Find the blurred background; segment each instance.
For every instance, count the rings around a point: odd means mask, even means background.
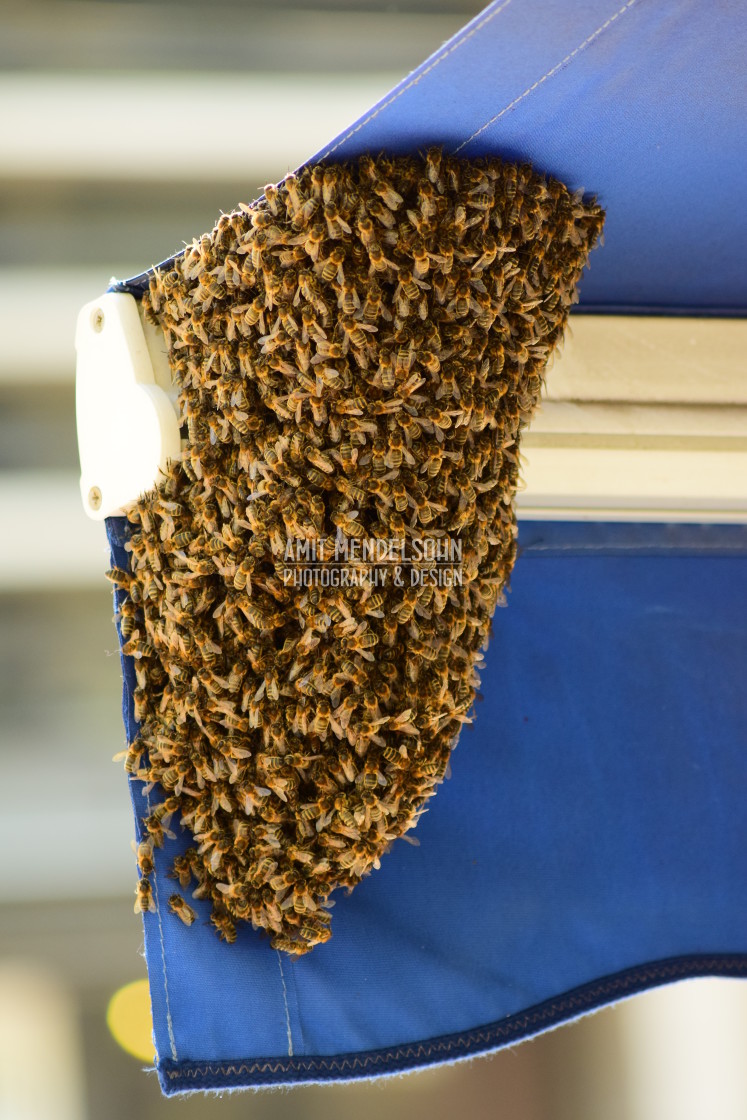
[[[747,991],[737,981],[697,981],[650,993],[494,1057],[377,1084],[164,1101],[152,1072],[118,1046],[106,1026],[107,1005],[118,988],[145,977],[140,919],[132,913],[135,867],[129,843],[133,833],[125,776],[110,757],[125,744],[120,715],[121,682],[102,527],[85,520],[79,500],[74,409],[74,323],[79,306],[103,292],[111,278],[137,274],[212,226],[220,212],[250,199],[318,149],[481,9],[480,0],[272,0],[201,3],[196,0],[6,0],[0,4],[0,755],[2,790],[0,885],[0,1120],[159,1120],[163,1117],[339,1117],[480,1116],[520,1120],[657,1120],[747,1116],[747,1082],[742,1045],[747,1032]]]

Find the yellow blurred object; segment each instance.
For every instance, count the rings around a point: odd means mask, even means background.
[[[138,1059],[150,1063],[155,1062],[155,1052],[152,1036],[152,1021],[148,985],[147,980],[141,979],[125,985],[114,993],[107,1008],[106,1019],[110,1031],[115,1040],[124,1050]]]

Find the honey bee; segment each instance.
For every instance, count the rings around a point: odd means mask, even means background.
[[[174,857],[172,866],[173,876],[177,878],[181,887],[186,888],[190,885],[193,875],[193,869],[190,857],[186,854]]]
[[[338,761],[343,775],[346,781],[351,783],[356,780],[358,773],[353,759],[348,751],[341,751],[338,757]]]
[[[441,181],[440,177],[442,157],[441,149],[435,147],[430,149],[426,153],[426,175],[431,184],[438,188]]]
[[[314,486],[325,490],[329,490],[333,488],[334,484],[330,479],[329,475],[321,471],[315,467],[311,467],[306,473],[308,479]]]
[[[137,845],[136,852],[138,868],[142,877],[146,879],[152,874],[154,869],[153,850],[153,844],[152,840],[146,840],[141,842]]]
[[[325,402],[320,396],[312,395],[309,398],[309,403],[311,407],[314,424],[321,427],[327,420],[327,410]]]
[[[418,640],[413,640],[410,645],[410,650],[416,656],[420,656],[425,660],[432,663],[436,660],[438,653],[438,648],[428,643]]]
[[[353,503],[359,504],[365,500],[366,492],[359,486],[354,484],[344,477],[340,477],[335,480],[335,485],[338,490]]]
[[[289,445],[289,453],[294,462],[299,463],[303,461],[304,455],[304,447],[305,443],[303,435],[300,430],[296,429],[291,437]]]
[[[329,237],[334,240],[341,238],[344,233],[350,234],[352,232],[349,224],[344,220],[337,207],[334,203],[330,202],[324,206],[323,211]]]
[[[377,501],[377,509],[384,509],[391,505],[391,487],[389,481],[383,478],[369,478],[366,483],[368,493],[372,495]]]
[[[322,177],[322,199],[325,204],[331,203],[337,194],[340,177],[337,168],[329,166],[323,170]]]
[[[466,505],[471,505],[475,503],[476,499],[476,493],[472,481],[466,472],[460,470],[455,477],[455,481],[460,491],[460,508]]]
[[[403,434],[400,429],[396,429],[389,434],[389,447],[385,458],[386,466],[394,470],[399,470],[402,464],[405,447]],[[409,459],[414,463],[411,455]]]
[[[402,196],[387,182],[382,177],[377,175],[373,181],[373,189],[383,201],[386,207],[395,212],[403,202]]]
[[[357,516],[357,511],[349,515],[341,512],[332,515],[332,521],[346,537],[363,538],[365,535],[365,528],[355,519]]]
[[[378,241],[373,241],[368,244],[367,249],[370,262],[370,272],[386,272],[388,268],[396,269],[396,265],[385,256],[382,247]]]
[[[217,911],[214,907],[210,920],[217,931],[221,939],[225,941],[229,944],[233,944],[236,940],[237,935],[235,925],[226,912]]]
[[[264,186],[264,198],[273,216],[278,217],[280,213],[280,193],[277,185],[269,183]]]
[[[393,614],[400,625],[409,622],[413,615],[417,600],[416,594],[409,587],[405,592],[402,602]]]
[[[291,223],[293,228],[297,230],[305,229],[313,219],[319,208],[320,204],[319,199],[315,197],[310,197],[303,200],[296,209]]]
[[[255,562],[253,558],[247,557],[238,567],[233,578],[233,585],[238,590],[245,590],[247,586],[251,592],[251,574],[255,568]]]
[[[362,309],[362,322],[372,325],[376,324],[380,320],[391,321],[391,314],[384,304],[382,291],[379,285],[375,280],[371,280],[368,285],[364,303]]]
[[[134,630],[132,637],[125,644],[122,648],[125,654],[137,660],[154,658],[156,655],[155,647],[150,643],[141,639],[139,630]]]
[[[408,497],[406,488],[404,483],[400,478],[391,483],[391,491],[395,508],[400,513],[404,512],[408,505]]]
[[[318,704],[316,715],[312,725],[312,729],[313,733],[319,736],[322,740],[326,739],[330,721],[331,711],[329,701],[325,699],[321,699]]]
[[[310,945],[321,944],[327,942],[332,936],[330,928],[317,923],[312,924],[306,923],[300,927],[300,937]]]
[[[317,342],[326,342],[326,335],[323,329],[320,325],[317,320],[316,312],[310,307],[306,307],[302,309],[301,317],[302,323],[302,342],[307,344],[310,338]]]
[[[349,317],[354,315],[355,311],[360,308],[361,304],[355,285],[352,280],[348,278],[342,285],[341,291],[338,298],[341,309],[345,315]]]
[[[395,370],[392,355],[386,352],[381,355],[379,365],[379,374],[382,388],[388,392],[394,388],[395,384]]]
[[[291,869],[273,876],[269,882],[270,887],[278,894],[285,891],[299,881],[300,876],[297,870]]]
[[[125,771],[129,774],[135,774],[138,770],[145,754],[145,747],[138,741],[136,741],[123,751],[117,752],[113,757],[113,761],[120,761],[124,760],[125,766]]]
[[[403,343],[399,347],[396,354],[396,375],[403,376],[409,372],[413,358],[414,350],[412,344],[407,345]]]
[[[376,234],[374,224],[370,218],[366,215],[359,219],[357,223],[357,230],[362,243],[367,249],[376,239]]]
[[[341,671],[352,683],[355,688],[364,688],[367,678],[362,666],[354,662],[348,658],[343,658],[340,667]]]
[[[193,636],[201,657],[204,663],[209,666],[216,665],[222,654],[221,647],[216,644],[206,633],[200,632],[196,632]]]
[[[132,634],[138,619],[138,608],[131,600],[127,599],[122,602],[119,609],[120,625],[121,634],[124,639],[128,639]]]
[[[362,349],[367,345],[368,341],[365,330],[373,330],[376,328],[366,326],[351,318],[342,321],[342,327],[346,337],[355,348]]]
[[[400,269],[398,286],[395,293],[395,299],[399,298],[397,293],[401,293],[405,300],[411,303],[417,300],[420,294],[414,279],[413,272],[408,269]],[[407,313],[406,305],[403,314]]]
[[[365,657],[370,657],[367,651],[374,647],[378,642],[376,634],[366,627],[366,623],[362,622],[352,634],[346,635],[343,639],[343,645],[352,652],[360,653]]]
[[[170,911],[176,915],[187,926],[191,926],[194,922],[197,916],[196,912],[180,895],[175,893],[170,896],[168,902]]]
[[[136,897],[134,907],[134,913],[156,912],[156,906],[150,882],[147,877],[141,877],[138,882],[135,893]]]
[[[392,230],[395,225],[395,219],[390,208],[386,205],[380,202],[370,202],[368,205],[368,212],[372,217],[377,219],[387,230]]]
[[[472,265],[473,272],[479,274],[492,265],[499,251],[498,243],[492,235],[488,234],[483,238],[482,243],[483,251],[479,258]]]
[[[435,478],[441,468],[445,454],[439,445],[432,445],[426,451],[425,458],[422,460],[420,469],[421,473],[425,473],[429,479]]]
[[[338,455],[342,466],[344,470],[350,470],[355,466],[358,454],[358,449],[354,447],[350,440],[344,440],[340,445]]]
[[[299,235],[298,241],[315,264],[318,260],[321,248],[327,236],[327,231],[325,225],[318,222]],[[306,226],[318,204],[315,200],[309,200],[302,211],[304,228]]]
[[[342,266],[345,260],[345,251],[340,247],[336,247],[330,254],[326,261],[322,262],[321,278],[324,282],[329,283],[336,277],[341,285],[345,282]]]
[[[121,588],[126,591],[130,589],[133,577],[130,573],[114,566],[105,573],[106,577],[116,586]]]
[[[425,244],[421,238],[417,238],[413,243],[411,248],[411,252],[413,259],[413,277],[420,279],[426,276],[430,268],[430,258],[426,248]]]
[[[244,733],[248,732],[250,725],[248,718],[242,717],[233,712],[226,712],[220,722],[229,729],[236,730]]]
[[[386,460],[387,452],[387,446],[384,440],[379,437],[373,440],[372,449],[372,469],[374,476],[382,476],[386,471],[387,464]]]
[[[258,326],[264,335],[266,329],[264,315],[265,306],[262,298],[258,296],[252,302],[247,305],[243,315],[243,321],[246,327],[251,327]]]
[[[249,623],[257,630],[262,631],[269,628],[269,618],[266,612],[259,607],[256,603],[250,601],[246,603],[241,602],[240,608]]]
[[[317,352],[315,356],[311,361],[311,365],[317,365],[326,360],[339,360],[343,355],[342,345],[338,342],[330,342],[326,338],[317,340]],[[304,380],[300,383],[305,384]]]
[[[328,456],[316,448],[309,448],[306,453],[307,460],[320,470],[331,475],[334,471],[334,464]]]

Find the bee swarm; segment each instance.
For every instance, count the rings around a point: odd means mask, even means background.
[[[192,834],[193,844],[172,866],[180,885],[212,903],[212,920],[223,939],[234,941],[237,921],[266,929],[275,948],[301,954],[330,937],[329,894],[339,886],[353,887],[417,819],[446,772],[449,755],[471,710],[492,614],[507,584],[515,553],[519,434],[538,404],[547,358],[560,339],[584,264],[603,227],[603,211],[557,182],[496,160],[462,161],[433,150],[424,158],[363,158],[352,164],[308,167],[227,216],[164,270],[153,272],[145,312],[165,333],[188,440],[182,459],[130,512],[131,571],[109,573],[123,593],[120,615],[124,651],[136,660],[135,712],[141,732],[127,752],[127,770],[162,793],[144,823],[138,861],[146,881],[173,818]],[[462,543],[462,586],[410,585],[409,568],[401,586],[292,586],[284,578],[287,540],[333,541],[336,535],[387,540],[459,539]],[[194,912],[172,896],[171,907],[186,922]],[[153,906],[147,886],[140,894],[142,909]]]

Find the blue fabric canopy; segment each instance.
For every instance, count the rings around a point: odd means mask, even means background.
[[[747,975],[747,826],[743,806],[747,767],[747,694],[743,688],[747,649],[747,530],[742,527],[524,523],[508,607],[497,614],[475,726],[464,731],[452,761],[452,772],[418,827],[418,848],[399,840],[376,871],[350,894],[338,894],[331,941],[298,960],[272,950],[267,940],[246,926],[233,947],[217,940],[204,903],[195,902],[200,920],[188,930],[165,908],[167,867],[186,835],[157,853],[157,913],[144,916],[160,1080],[166,1094],[188,1089],[364,1077],[425,1065],[497,1048],[644,988],[686,975]],[[125,717],[129,738],[134,738],[132,662],[125,657]],[[123,519],[108,522],[115,564],[125,564]],[[148,811],[139,782],[130,783],[137,817]]]
[[[707,315],[743,315],[747,307],[747,208],[744,204],[747,147],[747,9],[736,0],[709,4],[696,0],[592,0],[501,0],[492,4],[369,111],[313,158],[344,161],[366,152],[410,153],[436,145],[465,156],[497,155],[511,161],[530,161],[540,173],[555,175],[570,188],[595,193],[606,210],[605,245],[594,253],[592,267],[581,288],[580,310],[614,312],[637,311]],[[147,281],[147,274],[117,285],[117,290],[140,292]]]
[[[314,158],[339,160],[381,150],[404,154],[436,144],[465,157],[496,155],[511,161],[530,161],[540,172],[558,177],[567,187],[596,194],[607,212],[604,247],[593,255],[590,272],[581,286],[580,306],[583,310],[613,312],[635,310],[714,315],[743,314],[747,308],[747,209],[744,204],[747,154],[747,9],[735,0],[711,4],[696,0],[591,0],[502,0],[491,5],[373,108]]]
[[[743,808],[747,776],[745,701],[747,532],[743,527],[524,523],[508,607],[496,615],[475,726],[464,731],[446,781],[417,829],[418,848],[401,841],[353,894],[337,896],[331,941],[298,960],[274,951],[260,934],[243,928],[234,947],[219,942],[199,901],[199,921],[188,930],[166,909],[165,873],[186,834],[157,853],[156,913],[144,916],[159,1075],[164,1092],[370,1077],[495,1049],[641,989],[687,975],[747,975],[747,828]],[[490,7],[315,158],[345,159],[379,149],[399,154],[438,145],[467,156],[492,155],[523,162],[598,196],[607,211],[606,238],[581,286],[582,310],[744,315],[747,299],[745,70],[747,11],[732,0],[709,6],[692,0],[501,0]],[[127,568],[124,519],[108,520],[114,564]],[[124,657],[126,727],[134,739],[132,663]],[[140,783],[130,783],[137,820],[148,811]],[[148,277],[137,277],[118,289],[140,292]]]

